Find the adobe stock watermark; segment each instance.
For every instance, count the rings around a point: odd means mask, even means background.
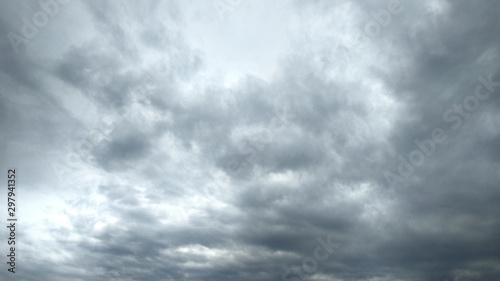
[[[150,67],[145,69],[137,86],[133,90],[130,95],[133,102],[139,102],[143,104],[150,105],[150,101],[147,99],[147,95],[153,91],[159,84],[161,80],[166,78],[168,71],[167,67],[163,63],[158,63]],[[130,117],[131,112],[129,111],[122,112],[116,109],[120,107],[120,99],[115,99],[111,105],[114,110],[117,110],[118,115],[122,116],[123,118]],[[109,80],[102,84],[107,84],[111,83]],[[102,68],[98,68],[97,70],[104,69]],[[97,76],[100,77],[102,80],[102,76]],[[141,117],[145,117],[142,114]]]
[[[67,149],[65,156],[62,160],[56,160],[52,161],[51,166],[53,171],[60,182],[64,182],[65,179],[71,179],[71,184],[76,186],[97,185],[99,182],[99,175],[93,174],[89,179],[88,175],[78,175],[84,168],[84,163],[95,163],[96,160],[91,156],[93,149],[101,145],[105,142],[109,142],[109,134],[113,129],[113,124],[109,118],[103,118],[94,129],[90,130],[85,134],[82,135],[75,144],[73,149]]]
[[[117,121],[132,118],[137,119],[137,116],[132,116],[132,111],[126,110],[117,113],[117,117],[104,117],[100,119],[96,126],[81,135],[77,142],[73,145],[74,149],[67,150],[65,157],[61,160],[56,160],[52,162],[51,166],[59,181],[70,178],[75,185],[93,185],[98,184],[99,177],[96,175],[92,178],[80,177],[76,177],[75,174],[84,167],[81,166],[85,163],[96,164],[96,160],[91,156],[93,150],[106,144],[111,142],[111,132],[115,129]],[[137,101],[143,101],[144,97],[157,85],[166,72],[166,68],[162,65],[158,64],[150,70],[148,69],[141,79],[139,84],[132,93],[132,97]],[[104,84],[109,82],[106,76],[99,71],[106,67],[100,67],[89,74],[91,75],[98,75],[97,78],[103,80],[99,83]],[[140,110],[136,113],[144,120],[146,118]],[[117,100],[112,105],[112,110],[117,110]]]
[[[228,12],[232,12],[244,1],[242,0],[217,0],[213,1],[213,6],[221,22],[225,19],[225,14]]]
[[[375,37],[379,35],[383,27],[387,27],[392,21],[393,16],[401,13],[404,9],[399,0],[390,0],[387,4],[386,9],[383,9],[377,12],[371,11],[370,13],[373,19],[365,24],[364,27],[363,32],[358,31],[355,35],[357,40],[353,46],[349,47],[342,46],[344,51],[345,55],[350,57],[350,50],[357,52],[366,42],[370,41]]]
[[[248,139],[242,140],[238,145],[239,156],[244,156],[244,159],[230,159],[224,166],[224,170],[228,175],[223,175],[213,176],[213,184],[208,186],[207,194],[215,194],[214,189],[222,187],[229,182],[231,176],[237,175],[247,169],[255,160],[259,152],[263,151],[274,139],[275,135],[291,123],[296,117],[296,116],[292,114],[289,107],[285,105],[279,109],[273,109],[273,117],[267,126],[257,134]]]
[[[70,0],[40,0],[39,2],[40,10],[34,13],[31,19],[25,18],[27,17],[22,17],[23,26],[21,28],[21,35],[13,32],[9,32],[7,36],[12,46],[16,53],[20,52],[20,47],[26,44],[38,34],[40,29],[46,26],[51,18],[55,17],[60,11],[60,5],[64,5],[70,2]]]
[[[288,281],[286,280],[296,281],[298,280],[303,281],[305,280],[304,273],[311,275],[315,273],[318,269],[320,262],[324,262],[334,253],[341,247],[341,245],[332,241],[333,237],[333,234],[328,234],[326,241],[320,238],[316,239],[318,246],[314,250],[312,255],[308,257],[305,257],[302,261],[301,267],[297,266],[294,266],[285,271],[282,275],[282,281]]]
[[[445,129],[439,128],[434,128],[428,137],[423,140],[415,139],[414,142],[417,147],[408,154],[407,159],[400,155],[396,156],[400,162],[397,168],[397,173],[386,171],[384,176],[389,187],[392,187],[397,182],[401,183],[409,178],[415,172],[416,168],[425,163],[426,159],[436,151],[437,144],[446,143],[448,136]],[[451,129],[456,130],[462,126],[465,120],[471,117],[473,112],[477,111],[482,103],[491,97],[491,94],[495,92],[495,87],[500,86],[500,83],[492,80],[492,73],[486,78],[480,76],[476,77],[480,84],[476,86],[474,93],[465,97],[461,103],[455,103],[443,113],[443,120],[447,123],[452,123]]]

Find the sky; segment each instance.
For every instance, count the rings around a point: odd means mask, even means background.
[[[500,275],[500,38],[500,1],[393,0],[361,1],[294,0],[84,1],[70,0],[0,1],[0,114],[1,218],[7,226],[7,170],[16,168],[16,273],[8,272],[9,228],[0,231],[0,280],[87,280],[179,280],[404,281],[496,281]]]

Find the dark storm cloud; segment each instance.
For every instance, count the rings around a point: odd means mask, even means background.
[[[497,211],[492,202],[498,198],[498,162],[479,155],[485,147],[480,144],[485,132],[485,124],[478,121],[496,110],[493,105],[498,98],[497,89],[488,101],[481,104],[477,112],[472,112],[469,120],[457,130],[448,129],[452,125],[443,118],[444,112],[454,104],[473,94],[479,82],[476,77],[480,75],[498,77],[497,54],[488,59],[479,59],[498,45],[498,33],[493,26],[499,26],[496,17],[488,16],[496,3],[486,2],[475,3],[473,10],[470,2],[460,1],[451,3],[449,14],[435,23],[429,22],[426,30],[418,32],[416,37],[403,37],[402,48],[413,63],[406,66],[406,73],[397,84],[393,84],[395,96],[408,100],[401,118],[396,124],[391,142],[397,152],[406,157],[416,146],[414,140],[428,138],[433,128],[445,128],[448,136],[447,143],[437,145],[435,153],[427,158],[424,165],[416,168],[416,173],[401,186],[403,190],[398,194],[399,223],[390,229],[392,243],[396,242],[396,247],[383,252],[398,255],[389,260],[403,269],[398,275],[405,279],[434,280],[458,277],[467,280],[486,280],[498,272],[498,267],[492,265],[498,263],[489,251],[477,243],[491,243],[488,249],[496,248],[497,242],[495,237],[499,227],[498,222],[490,216]],[[428,264],[425,272],[413,269],[421,265]],[[479,270],[473,264],[484,264],[484,269]],[[390,164],[394,170],[398,164]]]
[[[149,143],[146,135],[136,131],[131,132],[127,132],[125,135],[114,137],[111,142],[104,144],[102,148],[102,152],[99,153],[97,161],[104,167],[108,167],[115,162],[121,163],[121,165],[128,161],[133,161],[134,159],[146,157],[150,149],[151,144]]]
[[[81,16],[86,36],[54,51],[44,49],[42,32],[23,52],[16,53],[5,35],[1,41],[1,77],[5,92],[0,95],[3,165],[14,163],[25,170],[26,193],[33,192],[33,197],[59,192],[61,198],[32,208],[33,213],[50,212],[55,218],[37,218],[46,225],[32,225],[33,236],[23,230],[19,280],[119,280],[446,280],[493,280],[500,274],[499,259],[499,148],[499,35],[498,2],[441,1],[401,2],[403,12],[391,15],[390,24],[379,24],[379,34],[362,43],[356,42],[368,24],[377,24],[375,13],[389,8],[389,1],[343,3],[326,1],[297,2],[288,12],[304,31],[276,61],[276,71],[270,76],[245,73],[227,85],[215,79],[222,68],[210,64],[209,47],[191,46],[201,32],[189,25],[191,20],[215,17],[219,31],[213,34],[215,40],[231,27],[253,23],[236,13],[250,11],[258,4],[243,3],[221,24],[215,11],[176,2],[76,2],[66,10],[80,9],[68,25],[71,30]],[[98,174],[99,182],[78,187],[76,180],[64,182],[47,180],[48,164],[39,161],[46,156],[66,160],[80,154],[79,170],[86,176]],[[388,171],[397,175],[401,160],[420,148],[417,142],[430,139],[435,128],[443,128],[447,142],[437,143],[421,165],[416,165],[409,176],[391,186],[385,176]],[[491,93],[463,118],[453,105],[472,101],[478,85],[483,93]],[[3,12],[0,17],[1,33],[8,33],[19,23]],[[13,147],[26,149],[35,144],[39,152],[32,156],[6,150]],[[76,140],[91,139],[85,152]],[[61,154],[62,147],[75,150],[76,154]],[[30,47],[41,45],[39,53],[32,53]],[[318,251],[329,254],[320,262]],[[493,84],[487,85],[478,78],[491,79]],[[233,50],[244,57],[245,50]],[[346,59],[345,50],[353,53]]]

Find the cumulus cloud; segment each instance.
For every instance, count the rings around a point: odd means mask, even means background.
[[[494,1],[331,1],[144,1],[43,1],[4,2],[0,13],[1,47],[0,142],[2,170],[15,166],[19,174],[19,215],[17,272],[0,271],[2,280],[317,280],[364,281],[385,280],[493,280],[500,275],[499,250],[499,185],[500,93],[498,3]]]

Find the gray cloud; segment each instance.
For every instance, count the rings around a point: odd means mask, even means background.
[[[0,271],[0,279],[11,280],[391,280],[494,280],[499,274],[499,162],[499,25],[496,1],[401,1],[402,12],[391,15],[390,23],[378,22],[392,1],[369,2],[313,1],[241,2],[221,19],[212,2],[149,1],[145,2],[67,2],[17,53],[8,36],[12,31],[22,35],[23,20],[44,9],[39,2],[7,3],[0,13],[1,48],[0,143],[2,168],[15,167],[19,170],[19,241],[17,274]],[[428,153],[418,144],[431,138],[438,127],[447,136]],[[423,161],[403,177],[400,171],[415,153],[421,153]],[[402,176],[391,186],[387,180],[387,172]],[[365,32],[369,24],[381,28],[373,37]],[[329,253],[323,261],[318,258],[317,247]],[[330,253],[325,246],[334,244],[340,247]]]

